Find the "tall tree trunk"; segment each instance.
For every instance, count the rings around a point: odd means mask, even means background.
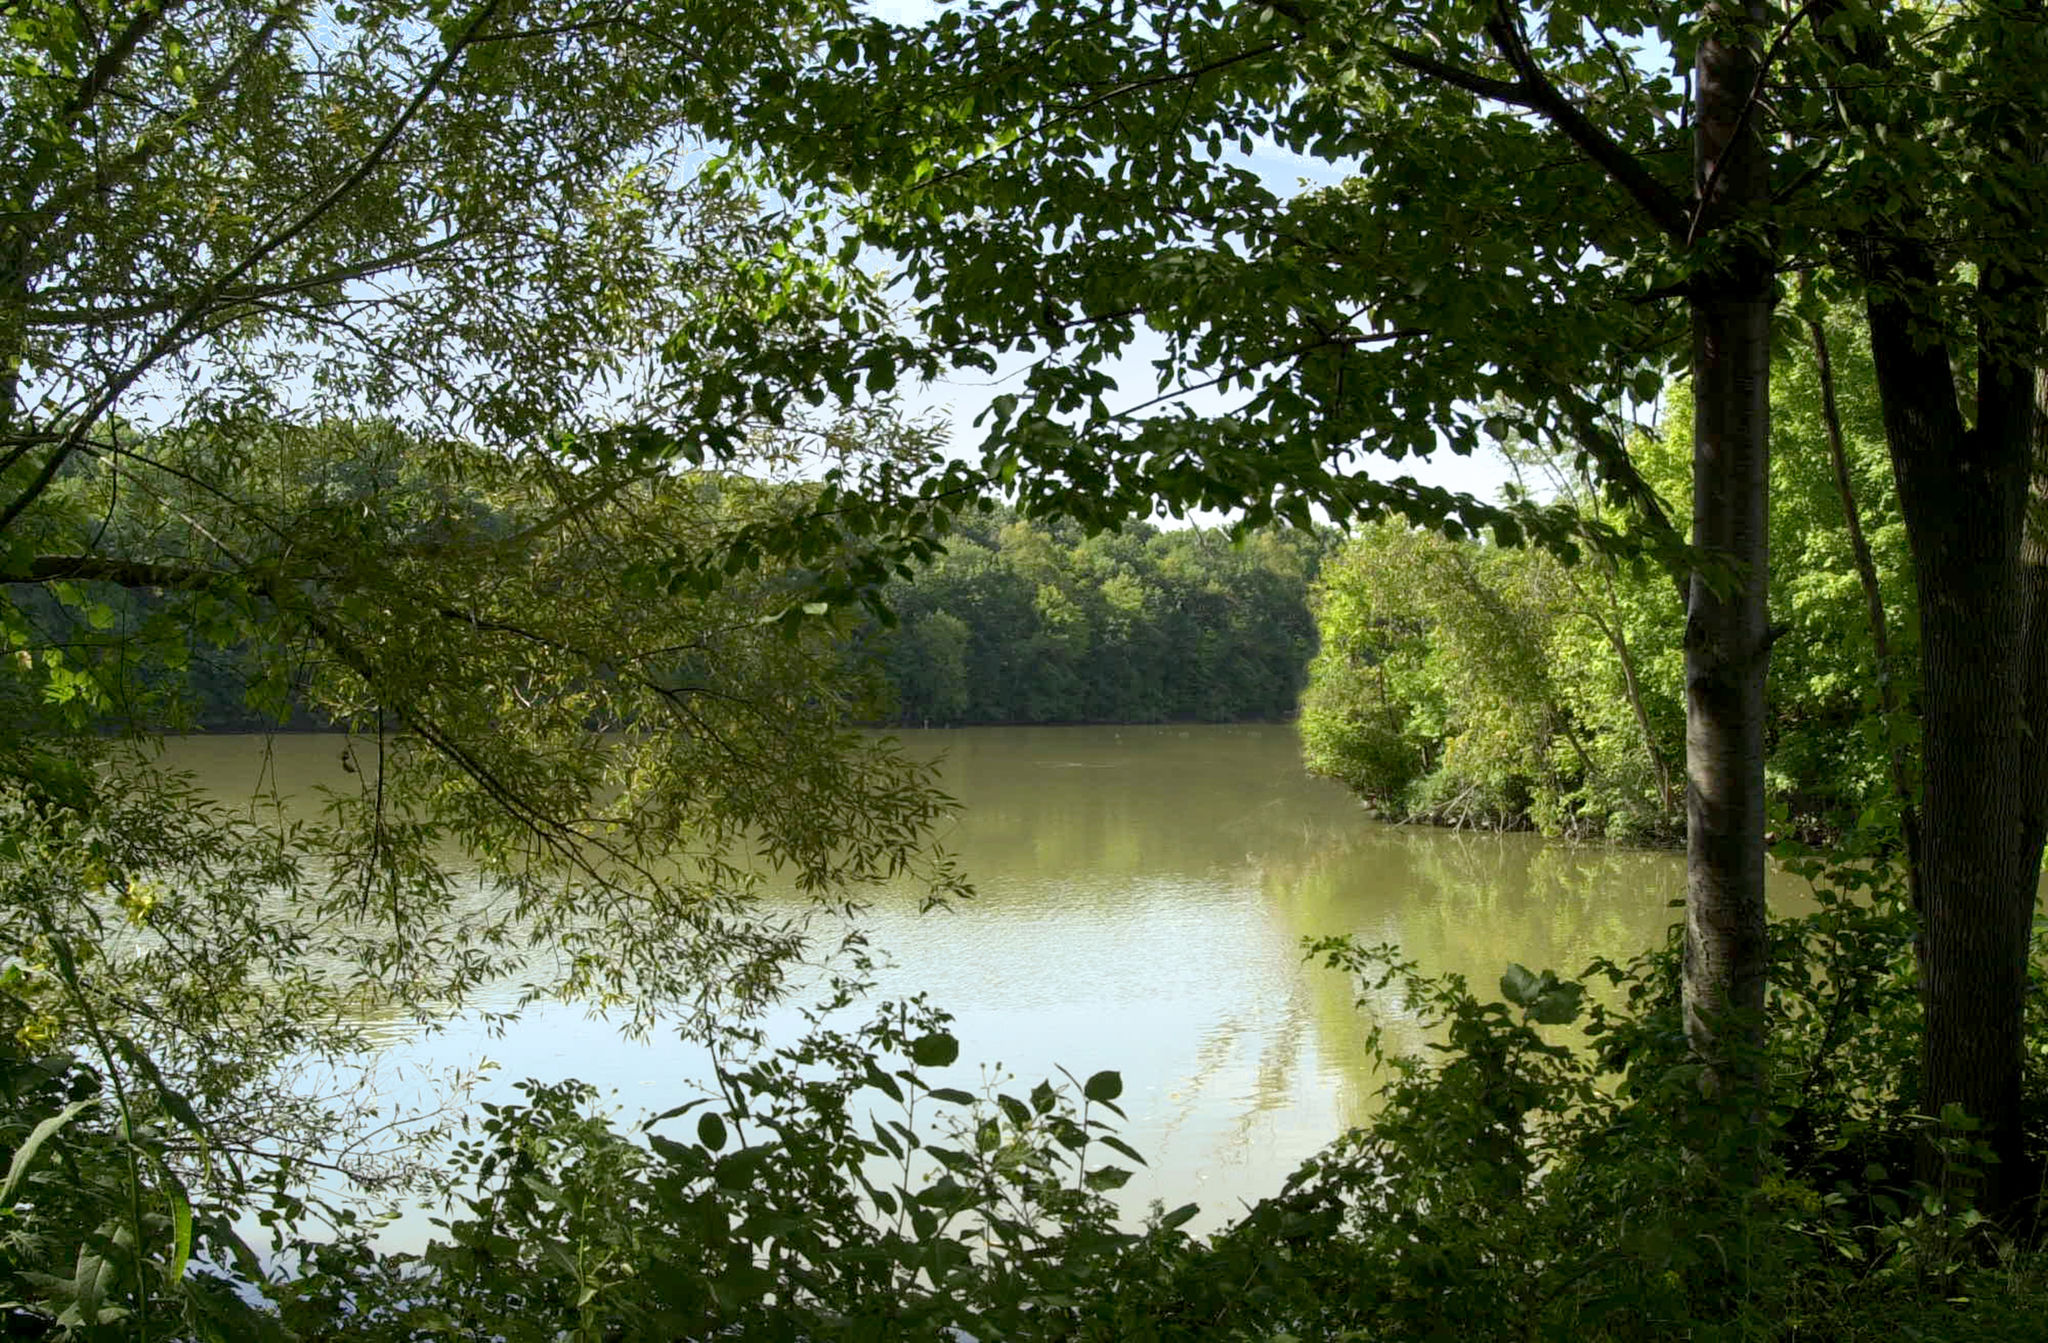
[[[1767,254],[1735,231],[1768,197],[1768,163],[1758,138],[1755,100],[1765,8],[1755,3],[1709,5],[1709,31],[1697,58],[1696,236],[1709,236],[1719,255],[1694,278],[1691,302],[1695,396],[1693,545],[1708,558],[1690,580],[1686,631],[1688,868],[1684,970],[1684,1011],[1687,1034],[1712,1086],[1742,1088],[1757,1080],[1766,977],[1764,748],[1768,560],[1767,504],[1772,277]]]
[[[2041,289],[2026,268],[1999,264],[1999,242],[2029,257],[2038,252],[2036,198],[2018,190],[1979,194],[1983,214],[1970,222],[1978,270],[1976,424],[1965,417],[1941,281],[1954,278],[1946,255],[1938,269],[1923,210],[1911,192],[1856,241],[1886,431],[1918,584],[1921,628],[1920,972],[1925,1019],[1919,1111],[1936,1117],[1955,1106],[1986,1128],[1998,1160],[1976,1184],[1980,1208],[2008,1213],[2036,1192],[2020,1133],[2027,958],[2048,805],[2048,632],[2048,538],[2029,535],[2025,507],[2035,480],[2038,423],[2035,361],[2042,320]],[[2016,102],[1987,105],[1973,116],[1987,164],[2039,172],[2038,115]],[[2012,89],[2031,87],[2035,23],[1988,25],[1973,59]],[[1843,61],[1890,71],[1892,56],[1875,27],[1832,22],[1848,7],[1830,3],[1813,12],[1814,25]],[[1844,89],[1840,103],[1851,126],[1910,138],[1918,129],[1899,111]],[[1918,1175],[1931,1184],[1954,1185],[1935,1131],[1917,1154]]]
[[[27,246],[17,226],[0,220],[0,471],[20,455],[13,451],[23,358],[26,346],[28,296],[25,281],[20,278],[20,258]]]
[[[2027,510],[2021,549],[2021,596],[2024,623],[2021,650],[2022,685],[2019,865],[2024,871],[2030,908],[2036,901],[2044,844],[2048,839],[2048,367],[2035,371],[2035,398]]]
[[[1928,340],[1912,299],[1933,293],[1934,265],[1923,249],[1873,244],[1866,249],[1870,328],[1886,426],[1920,593],[1923,738],[1920,968],[1925,1012],[1920,1110],[1937,1117],[1955,1106],[1983,1126],[2000,1161],[1975,1192],[1986,1211],[2009,1211],[2025,1191],[2020,1124],[2027,956],[2040,857],[2039,826],[2024,819],[2025,780],[2038,773],[2039,747],[2021,740],[2027,681],[2021,655],[2031,640],[2021,562],[2034,444],[2034,373],[1988,350],[1979,372],[1977,425],[1965,424],[1945,344]],[[1922,1146],[1918,1174],[1932,1184],[1953,1184],[1950,1167],[1932,1141]]]

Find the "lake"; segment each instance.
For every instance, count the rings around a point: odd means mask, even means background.
[[[885,996],[923,990],[955,1015],[963,1055],[944,1081],[975,1091],[986,1069],[1011,1072],[1025,1090],[1060,1064],[1077,1076],[1112,1067],[1124,1075],[1125,1136],[1151,1163],[1121,1193],[1125,1208],[1198,1201],[1211,1227],[1278,1185],[1300,1161],[1370,1114],[1378,1085],[1362,1047],[1374,1015],[1402,1045],[1422,1043],[1391,1001],[1357,1008],[1351,983],[1301,959],[1302,938],[1346,932],[1367,943],[1394,942],[1429,969],[1461,972],[1489,993],[1510,961],[1574,975],[1596,956],[1628,957],[1661,939],[1684,885],[1679,854],[1379,824],[1339,786],[1305,775],[1291,725],[926,730],[901,734],[907,750],[942,761],[944,785],[963,807],[945,838],[976,884],[978,897],[951,910],[919,915],[914,891],[878,891],[868,919],[875,945],[894,957],[879,986]],[[613,1092],[626,1113],[660,1109],[694,1095],[685,1080],[705,1076],[701,1054],[670,1039],[633,1043],[573,1009],[545,1008],[495,1039],[470,1017],[394,1038],[386,1054],[396,1073],[496,1062],[485,1097],[507,1098],[516,1079],[578,1077]],[[170,759],[223,796],[246,795],[265,766],[262,738],[208,737],[174,742]],[[343,781],[340,738],[284,735],[270,740],[269,768],[287,791]],[[1798,905],[1804,883],[1773,877],[1773,905]]]

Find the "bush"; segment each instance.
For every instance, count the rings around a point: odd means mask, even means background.
[[[147,1142],[84,1118],[52,1129],[7,1215],[15,1317],[68,1337],[138,1337],[145,1310],[157,1337],[412,1340],[932,1339],[1255,1340],[2033,1339],[2048,1305],[2048,1256],[1975,1214],[1964,1190],[1915,1187],[1905,1174],[1925,1122],[1913,1112],[1917,1009],[1906,904],[1866,867],[1825,872],[1814,913],[1775,924],[1764,1091],[1706,1097],[1682,1033],[1674,946],[1569,979],[1510,966],[1493,999],[1456,976],[1430,977],[1391,948],[1324,940],[1310,950],[1382,1003],[1393,993],[1437,1041],[1421,1057],[1380,1057],[1389,1077],[1375,1122],[1342,1137],[1229,1228],[1201,1240],[1184,1233],[1192,1205],[1124,1230],[1107,1199],[1139,1157],[1114,1134],[1120,1081],[1114,1073],[979,1095],[931,1084],[927,1074],[958,1055],[947,1017],[921,1000],[891,1005],[851,1031],[833,1024],[852,999],[844,990],[797,1044],[776,1048],[743,1029],[722,1038],[714,1093],[626,1129],[599,1111],[587,1086],[527,1083],[521,1104],[482,1108],[449,1171],[464,1192],[423,1256],[381,1254],[360,1235],[293,1246],[289,1271],[263,1279],[222,1226],[203,1226],[184,1265],[173,1152],[137,1164]],[[16,1168],[22,1168],[27,1113],[93,1115],[101,1098],[89,1067],[14,1064]],[[1962,1168],[1984,1155],[1964,1116],[1944,1116]],[[96,1262],[94,1316],[77,1313],[79,1279],[49,1269]]]

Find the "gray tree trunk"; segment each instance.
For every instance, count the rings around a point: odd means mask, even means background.
[[[1703,42],[1697,59],[1696,220],[1693,231],[1719,254],[1694,278],[1691,304],[1695,395],[1693,544],[1706,558],[1690,580],[1686,631],[1688,868],[1684,965],[1684,1012],[1687,1035],[1714,1088],[1743,1088],[1757,1080],[1766,977],[1764,746],[1765,684],[1769,648],[1767,507],[1772,277],[1768,254],[1731,230],[1768,200],[1768,170],[1754,100],[1765,11],[1759,4],[1720,4],[1707,10],[1715,31]]]

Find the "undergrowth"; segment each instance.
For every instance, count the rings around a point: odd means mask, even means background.
[[[715,1086],[698,1100],[632,1125],[606,1115],[581,1083],[526,1084],[520,1104],[481,1107],[444,1171],[458,1192],[424,1254],[385,1253],[345,1217],[339,1234],[305,1235],[305,1201],[287,1188],[208,1196],[202,1136],[182,1133],[174,1099],[112,1095],[82,1058],[15,1049],[5,1060],[9,1168],[0,1204],[7,1333],[83,1339],[642,1340],[714,1339],[1457,1340],[2033,1340],[2048,1320],[2048,1261],[2024,1227],[1995,1225],[1970,1207],[1969,1176],[1989,1155],[1962,1115],[1943,1116],[1949,1187],[1913,1182],[1913,1146],[1934,1130],[1915,1108],[1918,1011],[1908,910],[1866,869],[1826,873],[1814,913],[1776,923],[1763,1092],[1709,1098],[1684,1044],[1672,947],[1565,978],[1509,966],[1496,997],[1403,960],[1396,949],[1329,939],[1309,949],[1379,1003],[1393,993],[1436,1043],[1414,1058],[1378,1053],[1387,1078],[1379,1117],[1335,1142],[1232,1225],[1207,1237],[1186,1232],[1195,1209],[1157,1210],[1141,1229],[1120,1224],[1109,1196],[1142,1158],[1116,1135],[1121,1080],[1113,1072],[976,1095],[927,1080],[959,1053],[945,1014],[922,1000],[884,1005],[860,1026],[843,1025],[858,996],[845,987],[793,1045],[734,1028],[720,1042]],[[236,1237],[235,1219],[253,1214],[275,1231],[261,1255]],[[2036,1016],[2030,1095],[2042,1097],[2048,1026]]]

